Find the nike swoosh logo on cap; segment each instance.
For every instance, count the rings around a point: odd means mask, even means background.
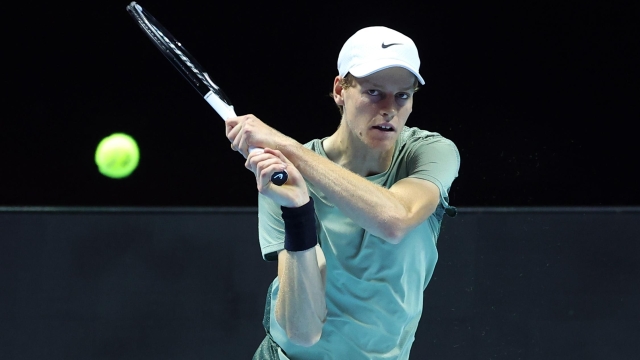
[[[382,46],[382,48],[387,48],[394,45],[402,45],[401,43],[397,43],[385,44],[383,41]]]

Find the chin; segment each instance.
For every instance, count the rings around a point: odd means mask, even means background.
[[[396,135],[395,137],[384,139],[368,139],[367,144],[370,149],[384,152],[387,151],[391,150],[394,148],[397,137]]]

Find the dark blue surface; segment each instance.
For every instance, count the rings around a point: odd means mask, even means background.
[[[264,337],[262,322],[266,290],[276,273],[276,264],[262,261],[258,247],[256,209],[95,209],[5,210],[0,213],[0,354],[2,359],[178,359],[250,359]],[[640,349],[640,283],[639,246],[640,230],[640,209],[462,209],[456,218],[445,218],[439,243],[439,262],[425,294],[424,312],[412,351],[412,359],[634,359]]]

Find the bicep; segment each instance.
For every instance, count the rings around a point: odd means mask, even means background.
[[[448,193],[453,181],[458,175],[460,164],[460,157],[456,145],[448,139],[442,138],[432,141],[426,141],[416,146],[407,159],[407,165],[408,177],[401,180],[390,188],[407,202],[407,206],[413,215],[412,219],[416,219],[423,221],[436,211],[437,207],[441,204],[445,209],[449,207],[448,202]]]
[[[460,166],[460,158],[458,150],[454,143],[446,139],[441,139],[431,142],[426,142],[417,147],[408,161],[408,169],[410,177],[424,180],[430,182],[439,189],[439,197],[445,207],[448,197],[448,192],[455,178],[457,177]]]
[[[405,219],[407,227],[412,228],[426,220],[436,209],[440,201],[440,190],[434,183],[426,180],[415,178],[404,178],[393,185],[389,190],[404,207],[406,211]]]

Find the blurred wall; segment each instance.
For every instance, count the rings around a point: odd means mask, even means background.
[[[0,213],[0,359],[249,359],[264,336],[261,321],[267,287],[276,274],[276,264],[262,261],[257,240],[257,212],[252,208],[177,209],[4,208]],[[640,264],[640,209],[585,208],[495,209],[462,209],[456,218],[445,218],[439,244],[440,259],[433,278],[425,293],[425,309],[412,351],[412,359],[631,359],[640,351]]]

